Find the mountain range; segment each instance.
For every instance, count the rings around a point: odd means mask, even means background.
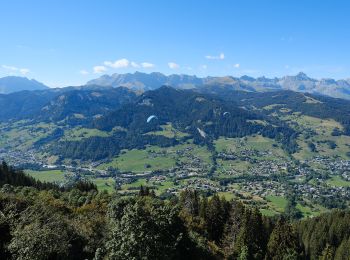
[[[228,76],[218,77],[207,77],[201,78],[196,76],[175,74],[167,76],[158,72],[154,72],[149,74],[138,72],[133,73],[104,75],[99,78],[90,81],[85,85],[93,85],[117,87],[121,86],[129,88],[133,90],[142,91],[153,90],[162,86],[166,85],[182,89],[199,88],[203,86],[223,86],[230,87],[236,90],[264,92],[264,91],[287,90],[317,94],[340,98],[350,99],[350,79],[345,80],[323,79],[319,80],[308,77],[305,73],[301,72],[294,76],[286,76],[279,78],[269,78],[263,77],[255,78],[247,76],[237,77]]]
[[[294,76],[286,76],[279,78],[271,78],[261,77],[255,78],[248,76],[235,77],[231,76],[214,77],[210,76],[201,78],[194,75],[174,74],[168,76],[158,72],[148,73],[137,72],[133,73],[104,75],[96,79],[90,80],[85,85],[74,88],[79,89],[92,89],[108,87],[125,87],[136,92],[144,92],[150,90],[154,90],[162,86],[169,86],[180,89],[209,89],[213,87],[224,87],[234,90],[238,90],[250,92],[263,92],[281,90],[290,90],[298,92],[309,93],[328,96],[337,98],[350,99],[350,79],[344,79],[338,80],[326,78],[318,80],[308,77],[305,73],[301,72]],[[18,77],[10,76],[8,77],[0,78],[0,94],[6,94],[26,90],[46,90],[50,88],[34,79],[30,80],[24,77]]]

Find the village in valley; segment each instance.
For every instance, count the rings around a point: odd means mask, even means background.
[[[181,191],[188,188],[195,189],[209,196],[214,193],[218,193],[228,198],[237,198],[248,204],[259,204],[266,214],[274,214],[284,210],[281,205],[286,205],[286,199],[291,193],[298,198],[298,205],[307,213],[311,215],[331,206],[333,200],[337,200],[345,205],[350,199],[350,160],[318,155],[302,161],[294,158],[284,152],[274,140],[255,135],[250,137],[236,138],[220,138],[215,143],[215,150],[211,151],[205,146],[194,145],[191,140],[176,146],[165,148],[150,146],[144,150],[125,150],[116,158],[87,162],[68,160],[64,160],[53,162],[48,160],[49,156],[45,156],[34,149],[25,150],[5,149],[0,149],[0,158],[7,161],[15,167],[26,169],[33,176],[43,176],[42,180],[53,180],[46,177],[54,171],[58,177],[54,182],[62,185],[66,185],[80,179],[88,179],[96,182],[100,189],[105,189],[110,192],[114,190],[121,195],[126,196],[137,193],[142,185],[149,187],[162,197],[176,196]],[[320,205],[316,207],[311,205]]]

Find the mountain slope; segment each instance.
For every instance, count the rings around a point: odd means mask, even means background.
[[[278,112],[282,108],[294,113],[301,113],[302,115],[306,115],[323,119],[333,119],[341,124],[344,128],[344,134],[350,135],[350,102],[347,100],[319,95],[282,90],[271,92],[266,92],[262,93],[258,92],[252,92],[234,91],[229,88],[213,87],[211,88],[204,88],[200,90],[201,92],[214,94],[219,96],[226,101],[231,101],[252,110],[263,110],[265,114],[272,114]]]
[[[42,107],[38,116],[40,120],[58,121],[66,119],[70,122],[90,122],[93,117],[101,116],[109,111],[114,110],[126,103],[133,101],[136,97],[135,93],[125,88],[115,88],[85,89],[79,90],[75,89],[63,93],[57,96],[44,106]]]
[[[26,90],[41,90],[48,89],[48,87],[41,83],[33,79],[29,80],[30,79],[23,77],[9,76],[7,77],[0,78],[0,94],[5,94]]]
[[[194,144],[205,144],[212,146],[214,140],[221,136],[230,137],[241,137],[257,133],[270,138],[278,138],[283,148],[290,152],[295,151],[296,147],[294,138],[298,134],[282,123],[274,122],[273,126],[267,121],[263,124],[256,121],[267,119],[261,114],[247,111],[238,107],[234,102],[226,102],[214,96],[197,93],[190,90],[178,90],[168,87],[162,87],[154,91],[149,91],[140,96],[137,100],[103,116],[94,120],[91,128],[109,133],[109,137],[93,137],[78,141],[72,141],[62,142],[55,146],[53,152],[71,158],[100,159],[117,155],[123,149],[144,149],[146,145],[172,146],[178,142],[177,138],[150,134],[155,131],[161,131],[164,125],[172,125],[175,130],[186,134],[189,138],[193,138]]]

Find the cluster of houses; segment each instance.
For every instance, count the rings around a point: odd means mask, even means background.
[[[308,199],[316,199],[322,197],[350,200],[350,187],[333,186],[327,183],[327,178],[320,178],[313,176],[315,183],[306,179],[314,173],[323,173],[327,176],[337,175],[346,181],[350,181],[350,160],[318,156],[298,164],[293,161],[272,153],[272,151],[260,151],[253,149],[245,149],[243,144],[239,144],[239,149],[234,151],[223,151],[217,154],[217,159],[227,162],[225,167],[219,167],[217,173],[222,170],[227,175],[234,177],[244,174],[248,176],[260,176],[264,179],[242,179],[238,182],[239,188],[233,188],[229,185],[220,185],[219,181],[213,181],[207,178],[212,165],[196,154],[194,147],[189,146],[176,150],[154,150],[148,151],[148,157],[153,158],[171,156],[176,160],[176,164],[173,168],[156,171],[145,171],[141,173],[132,173],[120,172],[113,169],[101,170],[96,167],[108,161],[103,160],[85,165],[50,165],[37,158],[34,150],[25,151],[11,150],[0,148],[0,160],[5,160],[10,164],[16,167],[22,167],[26,165],[30,165],[45,169],[61,169],[72,173],[73,177],[88,174],[98,177],[114,176],[117,191],[125,184],[133,182],[139,178],[144,178],[156,186],[170,180],[174,181],[175,185],[165,190],[168,193],[176,194],[183,189],[190,187],[205,192],[215,192],[226,191],[241,195],[248,194],[262,198],[271,195],[286,196],[287,189],[291,188],[301,196]],[[244,171],[235,169],[235,165],[228,162],[237,160],[248,162],[250,166]],[[289,182],[281,182],[272,177],[280,174],[289,178]]]

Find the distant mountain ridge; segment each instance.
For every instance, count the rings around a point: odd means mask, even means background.
[[[71,87],[31,91],[23,91],[7,94],[0,94],[0,121],[5,121],[11,119],[34,119],[48,121],[59,121],[64,119],[68,122],[73,123],[76,121],[86,121],[91,120],[91,117],[116,109],[125,103],[131,102],[138,96],[132,91],[123,87],[115,88],[91,86],[87,87]]]
[[[272,79],[264,77],[254,78],[245,75],[239,78],[230,76],[216,77],[205,77],[203,78],[192,75],[174,74],[167,76],[159,72],[147,73],[137,72],[133,73],[104,75],[99,78],[90,81],[85,85],[94,85],[118,87],[121,86],[129,88],[133,90],[142,91],[153,90],[165,85],[171,86],[177,88],[183,89],[200,88],[204,86],[222,86],[231,87],[235,90],[252,91],[256,91],[260,92],[278,90],[291,90],[299,92],[303,92],[323,95],[340,98],[350,99],[350,79],[345,80],[323,79],[319,80],[308,77],[305,73],[301,72],[294,76],[287,76]]]
[[[33,79],[29,80],[28,78],[24,77],[11,76],[7,76],[7,77],[0,78],[0,94],[7,94],[20,91],[27,90],[31,90],[29,91],[36,90],[41,90],[48,89],[49,87]]]

